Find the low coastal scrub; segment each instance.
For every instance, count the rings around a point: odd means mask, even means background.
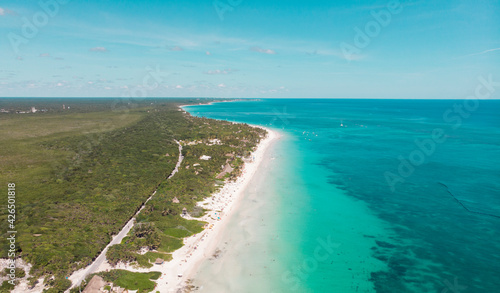
[[[124,270],[110,270],[112,271],[98,273],[105,281],[113,283],[114,286],[118,286],[130,290],[137,290],[138,293],[143,293],[150,292],[155,289],[156,284],[153,280],[157,280],[161,276],[161,272],[157,272],[141,273],[131,272]]]
[[[55,277],[47,278],[46,279],[44,283],[50,288],[48,289],[44,289],[43,293],[57,293],[64,292],[68,289],[69,289],[71,285],[71,281],[63,277],[59,276]]]
[[[157,280],[161,275],[161,273],[156,271],[152,272],[144,273],[132,272],[124,270],[112,270],[105,272],[101,272],[87,276],[83,283],[88,284],[92,278],[96,275],[102,277],[104,281],[110,283],[104,287],[110,289],[117,287],[129,290],[137,291],[137,293],[143,293],[152,292],[156,286],[155,280]],[[77,293],[83,291],[85,286],[83,284],[81,287],[77,287],[70,290],[71,293]]]
[[[153,223],[140,223],[135,225],[130,234],[132,234],[124,238],[120,244],[114,245],[109,248],[106,255],[108,262],[112,265],[116,265],[120,262],[135,264],[141,267],[150,268],[157,258],[159,258],[165,261],[169,261],[172,257],[170,253],[182,246],[182,239],[172,237],[161,234],[161,231],[157,230]],[[138,252],[143,249],[154,250],[157,252],[149,251],[143,254]]]
[[[15,286],[11,284],[6,280],[2,282],[0,286],[0,293],[8,293],[15,288]]]

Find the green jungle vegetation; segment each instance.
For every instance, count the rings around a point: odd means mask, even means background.
[[[224,179],[237,177],[242,163],[242,158],[250,153],[265,134],[264,130],[251,127],[247,125],[194,117],[179,110],[179,104],[205,103],[211,100],[195,99],[174,100],[168,99],[115,100],[105,99],[49,99],[37,100],[21,99],[17,101],[0,99],[0,108],[8,109],[11,113],[0,113],[0,183],[6,194],[8,182],[16,183],[16,254],[32,264],[29,280],[33,284],[39,277],[45,277],[45,283],[52,287],[48,292],[62,292],[72,284],[66,278],[74,271],[89,265],[122,227],[140,208],[153,192],[158,191],[137,217],[137,223],[122,243],[111,247],[107,255],[109,263],[134,262],[143,267],[150,267],[156,258],[171,260],[171,253],[183,245],[182,238],[201,232],[205,223],[181,218],[182,209],[186,208],[191,216],[200,217],[206,212],[195,204],[222,186]],[[184,159],[178,173],[173,178],[166,180],[174,169],[179,153],[176,139],[183,145]],[[8,251],[7,234],[3,229],[0,242],[0,256],[6,259]],[[34,105],[47,111],[15,115],[16,110],[28,108]],[[216,177],[228,162],[235,170],[221,179]],[[7,200],[1,203],[0,220],[7,224]],[[143,255],[138,253],[142,247],[151,250]],[[219,139],[221,144],[210,144],[210,139]],[[212,156],[210,160],[199,160],[202,155]],[[175,196],[180,203],[172,202]]]
[[[120,269],[116,269],[108,271],[95,273],[88,275],[82,283],[86,284],[90,283],[91,279],[96,275],[102,277],[105,282],[112,283],[104,286],[104,290],[108,290],[110,293],[113,288],[118,287],[143,293],[149,292],[153,291],[156,286],[156,284],[154,280],[158,280],[161,276],[161,272],[154,271],[142,273],[129,271]],[[69,292],[83,292],[84,286],[81,288],[74,288]]]
[[[142,293],[151,292],[155,288],[156,284],[153,280],[157,280],[161,276],[160,272],[139,273],[123,270],[112,270],[108,272],[101,272],[97,274],[103,278],[106,282],[111,282],[114,286],[118,286],[130,290],[137,290],[137,293]]]

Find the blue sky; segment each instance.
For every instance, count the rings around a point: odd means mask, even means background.
[[[465,98],[474,92],[480,75],[500,81],[500,2],[491,0],[477,1],[266,1],[257,0],[149,1],[119,1],[109,0],[93,1],[41,0],[45,7],[37,1],[3,0],[0,5],[0,97],[27,96],[66,97],[204,97],[293,98]],[[500,98],[500,89],[492,94],[492,98]]]

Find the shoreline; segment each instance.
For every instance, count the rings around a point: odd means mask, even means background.
[[[211,105],[217,103],[227,103],[232,102],[251,101],[258,101],[262,99],[251,98],[245,99],[247,98],[239,98],[237,99],[228,100],[224,100],[218,101],[218,100],[202,103],[203,102],[198,103],[188,104],[178,105],[178,107],[184,111],[186,111],[182,108],[186,107],[191,106],[196,106]],[[251,125],[255,127],[261,127],[256,125],[255,125]],[[223,98],[217,98],[220,99],[225,99]]]

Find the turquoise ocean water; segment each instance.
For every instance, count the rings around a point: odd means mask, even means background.
[[[272,159],[264,164],[262,173],[257,176],[255,187],[247,192],[242,203],[244,212],[236,217],[228,228],[226,245],[237,231],[245,229],[251,232],[228,252],[227,266],[239,264],[229,279],[219,275],[201,277],[209,291],[225,287],[224,283],[232,283],[227,292],[441,292],[500,292],[500,101],[480,101],[476,103],[457,100],[275,100],[245,101],[185,107],[193,115],[261,125],[278,130],[285,135],[271,148]],[[201,267],[207,271],[224,270],[224,263],[210,262]]]

